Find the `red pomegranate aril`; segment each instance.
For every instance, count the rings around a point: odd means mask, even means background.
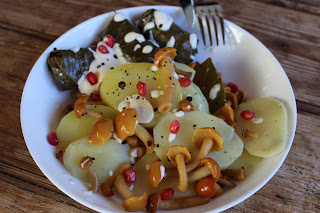
[[[195,62],[195,67],[192,69],[196,69],[200,64],[199,62]]]
[[[134,183],[136,180],[136,171],[134,169],[130,168],[126,170],[123,172],[123,174],[124,178],[127,183]]]
[[[237,84],[236,86],[234,83],[230,82],[226,85],[231,88],[231,92],[234,93],[236,93],[238,90]]]
[[[113,48],[115,41],[115,40],[111,35],[107,35],[106,37],[107,39],[105,43],[110,47]]]
[[[94,42],[93,42],[89,45],[92,46],[97,46],[98,44],[98,42],[96,41]]]
[[[101,53],[105,54],[109,53],[109,52],[106,46],[102,45],[101,44],[98,48],[98,49]]]
[[[178,120],[173,120],[170,125],[170,133],[175,134],[179,131],[180,127],[180,124]]]
[[[98,78],[97,74],[93,73],[94,72],[89,72],[86,76],[86,78],[91,85],[94,85],[98,83]]]
[[[143,82],[141,82],[139,81],[136,86],[140,95],[143,96],[147,95],[146,94],[146,84]]]
[[[189,79],[184,77],[180,77],[179,80],[180,86],[182,87],[186,87],[191,86],[189,85],[193,82]]]
[[[173,196],[174,194],[174,189],[172,188],[168,188],[164,190],[161,194],[161,200],[167,200]]]
[[[57,146],[59,143],[59,141],[56,133],[54,132],[53,132],[48,135],[47,136],[47,141],[48,141],[50,145]]]
[[[101,100],[100,95],[99,93],[91,93],[90,97],[92,101],[96,102]]]
[[[249,110],[245,110],[241,112],[240,115],[244,120],[253,120],[251,119],[255,118],[255,116],[254,112],[253,112]]]

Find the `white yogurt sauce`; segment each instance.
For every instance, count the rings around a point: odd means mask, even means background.
[[[196,49],[197,47],[197,38],[196,34],[193,34],[193,33],[189,35],[189,39],[192,49]]]
[[[132,41],[136,40],[140,43],[145,42],[145,39],[143,35],[139,33],[134,32],[130,32],[126,34],[124,38],[124,41],[127,43],[134,42]]]
[[[94,92],[98,92],[98,88],[102,81],[106,73],[116,67],[122,64],[123,62],[118,59],[122,56],[119,57],[115,50],[116,49],[116,45],[112,48],[106,45],[106,37],[104,40],[99,42],[97,46],[103,45],[104,46],[108,49],[109,53],[105,54],[101,53],[98,49],[94,51],[89,48],[89,49],[93,54],[95,59],[91,63],[88,71],[84,73],[78,81],[78,86],[79,90],[82,94],[86,94],[89,95]],[[90,72],[95,73],[98,77],[98,81],[95,85],[91,85],[86,78],[86,74]]]
[[[159,68],[155,65],[152,65],[151,70],[154,71],[158,71]]]
[[[140,44],[136,44],[133,50],[134,51],[139,50],[137,49],[141,48],[141,45]]]
[[[117,22],[121,22],[125,20],[126,18],[126,16],[122,13],[116,13],[114,17],[114,21]]]
[[[168,31],[170,28],[173,22],[173,18],[170,16],[164,13],[159,11],[155,11],[154,14],[155,19],[155,23],[158,29],[162,30],[163,31]]]
[[[160,167],[161,178],[159,179],[162,180],[165,176],[165,168],[162,164]]]
[[[178,79],[178,76],[176,72],[174,70],[173,74],[173,77],[177,79]]]
[[[109,172],[109,176],[113,176],[113,171],[111,169]]]
[[[80,47],[76,46],[70,49],[75,53],[77,53],[80,49]]]
[[[160,47],[158,43],[157,43],[153,37],[153,35],[152,31],[149,31],[149,41],[153,43],[155,46]]]
[[[258,124],[263,122],[263,118],[254,118],[250,120],[255,124]]]
[[[184,116],[184,112],[183,111],[179,111],[174,113],[176,117],[180,117]]]
[[[124,56],[120,47],[120,44],[119,43],[115,43],[113,48],[115,53],[121,64],[125,64],[129,62],[124,58]]]
[[[162,95],[164,95],[164,91],[162,90],[153,90],[151,91],[150,92],[151,98],[157,98],[161,96]]]
[[[142,52],[142,53],[147,54],[151,53],[153,49],[154,48],[150,45],[147,45],[143,47]]]
[[[195,56],[194,55],[190,55],[190,59],[193,60],[195,60]]]
[[[150,22],[146,24],[143,29],[143,33],[144,33],[148,30],[153,29],[155,26],[154,22]]]
[[[217,95],[221,88],[220,89],[220,84],[217,84],[213,86],[210,91],[209,96],[210,99],[213,100],[217,97]]]
[[[175,43],[175,39],[174,36],[171,36],[169,41],[167,42],[166,47],[174,47]]]
[[[173,142],[171,141],[175,140],[176,136],[176,134],[170,133],[169,136],[169,140],[168,138],[169,142]]]

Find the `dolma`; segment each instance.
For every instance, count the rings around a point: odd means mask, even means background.
[[[209,104],[209,107],[211,114],[214,114],[219,108],[223,106],[226,101],[226,98],[224,90],[223,82],[216,69],[212,62],[211,58],[209,58],[205,61],[195,69],[196,73],[195,77],[193,81],[200,89],[206,98]],[[212,100],[210,96],[210,92],[212,88],[217,85],[220,85],[220,89],[217,93],[215,98]]]
[[[51,52],[47,60],[47,62],[49,69],[52,73],[54,77],[56,84],[60,90],[67,90],[78,89],[78,85],[77,83],[85,71],[88,71],[91,63],[94,59],[93,53],[87,48],[81,48],[78,52],[74,52],[71,50],[55,50]]]
[[[157,11],[153,9],[150,9],[143,13],[138,21],[137,25],[139,29],[147,39],[153,39],[159,44],[160,48],[166,47],[167,46],[172,46],[177,49],[177,56],[175,57],[175,61],[180,62],[185,64],[190,63],[193,59],[194,56],[197,52],[197,48],[193,49],[191,43],[190,38],[190,34],[182,29],[174,23],[171,24],[170,28],[165,30],[161,29],[161,24],[157,26],[154,13]],[[171,45],[169,44],[170,39],[174,40],[174,45],[171,40]],[[197,46],[198,41],[196,38],[196,46]]]
[[[156,53],[159,49],[159,48],[149,41],[145,39],[145,38],[139,31],[128,19],[124,19],[123,21],[117,22],[113,18],[110,22],[107,28],[102,32],[102,38],[107,35],[111,35],[115,38],[115,42],[119,44],[123,55],[125,59],[129,62],[153,62],[153,58]],[[124,41],[127,34],[132,32],[135,33],[140,34],[142,39],[135,39],[129,42]]]

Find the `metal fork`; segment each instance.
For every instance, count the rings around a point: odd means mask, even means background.
[[[210,46],[214,45],[213,44],[213,35],[215,35],[217,47],[219,44],[218,27],[217,23],[217,19],[219,20],[221,33],[222,35],[223,45],[225,45],[225,30],[223,16],[222,7],[216,2],[198,2],[194,3],[193,0],[179,0],[188,21],[189,25],[193,26],[195,22],[196,17],[197,17],[202,36],[203,40],[204,46],[208,46],[210,40]],[[208,42],[206,38],[208,34],[209,40]],[[214,28],[214,33],[213,31]]]

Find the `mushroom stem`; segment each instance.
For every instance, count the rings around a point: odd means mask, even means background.
[[[188,190],[188,179],[185,164],[184,156],[182,154],[178,154],[176,157],[177,171],[178,169],[179,175],[179,182],[177,186],[177,187],[180,191],[185,192]]]
[[[89,174],[92,180],[92,187],[91,185],[90,190],[92,190],[93,193],[96,193],[98,190],[99,185],[99,181],[95,170],[91,165],[88,169]]]
[[[223,178],[220,178],[218,182],[220,185],[225,186],[230,189],[232,189],[236,187],[236,184],[231,181],[228,180]]]
[[[136,129],[135,134],[144,144],[147,150],[147,153],[150,154],[154,151],[154,140],[152,136],[145,128],[138,124]]]
[[[86,114],[86,115],[100,119],[103,117],[102,114],[102,113],[92,110],[88,109],[86,109],[84,110],[84,114]]]
[[[122,174],[126,169],[130,168],[130,164],[126,162],[122,164],[117,171],[112,177],[109,183],[109,187],[112,189],[114,185],[115,180],[119,174]]]
[[[199,164],[202,158],[206,157],[206,156],[210,151],[213,145],[214,144],[212,139],[210,138],[205,138],[199,151],[197,155],[193,160],[191,163],[186,165],[187,172],[190,172],[196,168]]]
[[[173,75],[175,68],[173,64],[170,56],[166,55],[165,55],[160,62],[160,64],[162,67],[165,73],[166,84],[163,98],[158,108],[158,111],[161,113],[165,113],[169,112],[172,106],[177,80]]]
[[[209,202],[210,198],[208,197],[200,197],[196,196],[198,197],[179,198],[166,200],[167,201],[160,201],[159,208],[161,210],[172,210],[188,208],[205,204]]]
[[[210,169],[206,166],[202,167],[198,169],[197,170],[190,173],[189,172],[188,178],[189,182],[193,182],[203,178],[209,176],[211,173]]]
[[[123,174],[122,176],[121,174],[117,176],[115,180],[114,184],[116,188],[119,193],[125,200],[130,198],[134,196],[134,195],[127,185],[123,176]]]

